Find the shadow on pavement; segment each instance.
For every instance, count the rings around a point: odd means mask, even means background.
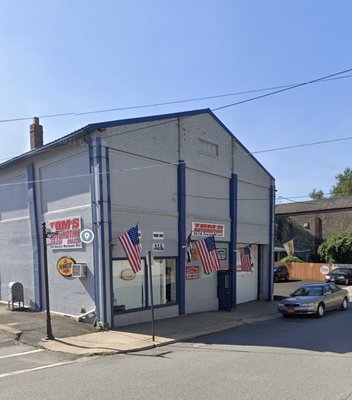
[[[346,312],[338,311],[331,311],[326,313],[322,319],[318,319],[313,316],[296,316],[292,318],[279,318],[253,325],[244,326],[234,330],[229,330],[203,338],[203,343],[221,345],[255,346],[277,348],[294,349],[321,352],[328,352],[342,354],[352,353],[352,336],[350,330],[352,323],[352,303],[350,303],[350,308]],[[196,339],[191,342],[202,342]]]

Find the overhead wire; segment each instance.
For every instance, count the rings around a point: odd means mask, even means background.
[[[275,88],[279,88],[283,87],[283,89],[279,90],[260,96],[253,97],[236,103],[232,103],[221,107],[211,109],[211,111],[221,110],[220,109],[238,105],[246,102],[253,101],[265,97],[273,95],[292,89],[306,85],[325,81],[352,77],[352,75],[339,76],[351,71],[352,71],[352,68],[342,71],[312,80],[296,84],[287,85],[272,87]],[[136,106],[123,108],[110,109],[95,111],[91,111],[80,113],[63,113],[40,116],[39,118],[45,118],[61,116],[78,115],[90,114],[94,113],[120,110],[146,107],[150,106],[167,104],[171,104],[179,102],[194,101],[204,99],[220,97],[252,92],[259,91],[269,90],[270,88],[258,89],[250,91],[240,92],[213,96],[209,96],[202,98],[183,100],[172,102],[156,103],[149,105]],[[172,119],[167,121],[163,121],[154,125],[151,125],[144,127],[137,128],[123,132],[106,136],[108,138],[116,135],[120,135],[140,130],[147,129],[153,126],[158,126],[174,122]],[[24,118],[19,118],[0,120],[0,122],[9,122],[26,120],[33,119],[28,117],[22,117]],[[254,152],[256,153],[274,151],[277,149],[269,149],[267,150]],[[1,161],[9,160],[15,157],[8,157],[8,158],[0,160]],[[336,141],[341,140],[346,140],[351,138],[344,138],[340,139],[336,139]],[[181,118],[187,118],[192,116],[185,116]],[[174,121],[178,121],[176,117]],[[293,147],[285,147],[289,149]]]
[[[337,77],[340,75],[352,71],[352,68],[342,71],[309,81],[291,85],[282,89],[260,96],[244,100],[240,102],[230,104],[225,106],[212,109],[213,111],[241,104],[248,101],[251,101],[276,94],[306,85],[319,82],[326,80],[338,79],[344,77]],[[352,139],[352,137],[346,137],[344,138],[339,138],[323,141],[307,143],[295,145],[276,148],[260,150],[252,152],[248,152],[248,154],[256,154],[275,151],[278,151],[295,148],[341,141]],[[80,175],[76,175],[31,181],[13,182],[0,184],[0,187],[21,184],[35,183],[58,180],[91,176],[91,174],[82,174]],[[105,136],[104,140],[110,137],[124,134],[138,131],[170,123],[176,122],[177,118],[176,118],[155,124],[150,124],[144,127],[134,128],[134,129]],[[164,166],[176,165],[179,163],[165,163],[165,165],[151,166],[152,168]],[[70,115],[75,113],[66,113],[62,114],[48,115],[44,117]],[[110,173],[128,171],[129,169],[124,170],[110,171]],[[149,167],[136,167],[129,170],[132,170],[147,168]],[[189,160],[188,163],[198,161],[203,161],[204,159],[199,160]],[[9,120],[0,120],[0,122],[9,122]],[[191,117],[194,115],[183,117],[184,118]],[[258,89],[262,91],[267,89]],[[27,119],[28,118],[24,118],[20,120]]]
[[[339,76],[352,71],[352,68],[309,81],[298,83],[288,84],[264,88],[248,90],[201,97],[153,103],[138,105],[103,109],[99,110],[94,110],[79,112],[73,112],[59,113],[39,115],[38,117],[42,119],[67,116],[78,116],[102,113],[112,112],[155,107],[191,102],[221,98],[253,93],[271,90],[275,90],[276,91],[244,100],[239,102],[234,103],[211,109],[214,111],[233,106],[256,100],[286,91],[310,84],[325,82],[333,80],[344,79],[352,77],[352,75]],[[19,121],[32,120],[33,117],[17,117],[13,118],[9,118],[0,120],[0,123],[17,122]]]

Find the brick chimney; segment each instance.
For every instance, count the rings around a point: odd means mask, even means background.
[[[30,126],[30,140],[31,150],[38,148],[42,146],[43,146],[43,129],[42,125],[39,124],[39,118],[34,116],[33,121],[33,122]]]

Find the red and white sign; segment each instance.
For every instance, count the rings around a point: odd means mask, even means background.
[[[189,266],[187,267],[186,268],[186,280],[200,279],[199,278],[199,267],[197,266]]]
[[[216,237],[224,237],[225,235],[225,225],[223,224],[212,224],[208,223],[192,222],[192,236],[198,236],[205,237],[214,235]]]
[[[49,244],[52,249],[69,249],[82,248],[82,242],[80,238],[81,228],[81,217],[71,217],[71,218],[49,221],[47,224],[52,234],[50,238],[50,242]]]

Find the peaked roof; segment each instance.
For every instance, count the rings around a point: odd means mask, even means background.
[[[101,122],[86,125],[86,126],[40,147],[29,151],[4,162],[0,164],[0,170],[14,165],[21,162],[52,149],[64,146],[75,140],[88,138],[90,134],[96,130],[101,129],[119,126],[142,123],[154,121],[159,121],[176,118],[189,117],[197,115],[206,114],[210,115],[232,138],[235,138],[233,134],[209,108],[204,109],[194,110],[189,111],[156,115],[141,117]],[[256,163],[274,180],[273,176],[267,171],[264,167],[246,148],[236,137],[236,140],[241,146]]]

